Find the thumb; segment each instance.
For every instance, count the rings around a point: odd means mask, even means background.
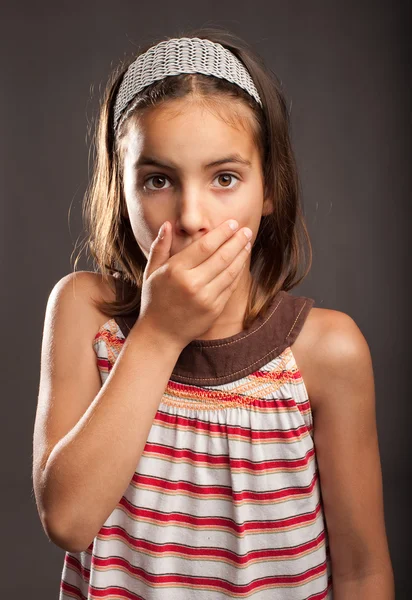
[[[153,271],[154,271],[164,264],[170,257],[170,250],[172,237],[169,231],[169,225],[168,221],[165,221],[159,230],[158,235],[152,243],[146,268],[146,277],[149,277]]]

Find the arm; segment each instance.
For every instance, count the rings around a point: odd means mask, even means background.
[[[95,331],[95,322],[88,297],[90,286],[90,275],[82,275],[76,284],[76,295],[71,292],[72,277],[66,278],[51,295],[47,309],[44,334],[40,387],[34,439],[34,488],[43,526],[50,539],[65,550],[75,552],[87,549],[105,521],[116,506],[130,482],[142,453],[159,404],[181,350],[145,322],[138,320],[127,337],[109,377],[102,387],[91,342]]]
[[[394,600],[394,581],[384,522],[383,489],[376,422],[373,368],[368,346],[361,332],[351,317],[338,311],[327,311],[327,316],[322,324],[322,331],[313,350],[313,377],[311,373],[311,397],[314,421],[314,440],[325,516],[329,537],[332,566],[334,600]]]
[[[333,582],[333,596],[334,600],[395,600],[394,583],[392,568],[388,570],[383,570],[379,573],[367,575],[363,577],[345,580],[339,579]]]

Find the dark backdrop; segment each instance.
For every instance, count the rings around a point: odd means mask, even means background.
[[[229,28],[252,44],[281,79],[291,110],[293,141],[300,169],[304,208],[314,251],[312,271],[293,293],[314,297],[316,306],[343,311],[353,317],[369,343],[374,365],[378,428],[383,474],[386,523],[399,600],[410,598],[410,498],[406,492],[411,479],[410,422],[411,395],[408,374],[411,291],[410,283],[411,149],[411,2],[383,0],[307,1],[224,2],[129,2],[125,1],[39,2],[25,1],[0,4],[1,211],[2,391],[2,559],[1,593],[17,599],[57,600],[64,551],[48,541],[38,516],[32,488],[32,439],[38,391],[42,328],[47,298],[54,284],[72,269],[71,256],[81,232],[81,202],[88,180],[88,128],[110,69],[124,53],[156,34],[175,35],[180,26],[219,25]],[[78,269],[93,269],[84,262]]]

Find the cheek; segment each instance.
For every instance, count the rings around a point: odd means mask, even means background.
[[[242,194],[242,200],[238,205],[236,209],[236,215],[231,215],[227,218],[233,217],[236,218],[241,226],[247,226],[252,230],[253,234],[251,242],[254,243],[260,226],[263,207],[263,192],[260,186],[257,185],[247,191],[244,198]]]
[[[123,192],[131,227],[136,241],[147,258],[151,246],[157,234],[156,230],[158,218],[150,209],[150,205],[145,205],[138,192],[138,178],[132,169],[125,168],[123,174]]]
[[[260,186],[249,186],[243,190],[236,203],[236,217],[240,220],[251,222],[260,222],[261,213],[263,205],[263,194]]]
[[[141,205],[134,203],[130,206],[128,206],[129,217],[132,230],[136,241],[144,253],[148,255],[152,243],[158,232],[154,233],[156,225],[152,217],[146,214]]]
[[[143,251],[148,254],[151,246],[157,235],[159,227],[163,221],[159,222],[159,211],[154,202],[149,202],[142,198],[136,190],[135,185],[137,185],[132,178],[124,181],[124,195],[131,226],[136,241]]]

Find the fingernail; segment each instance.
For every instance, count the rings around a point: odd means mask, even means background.
[[[158,235],[159,239],[163,239],[165,234],[165,223],[163,223],[159,230]]]

